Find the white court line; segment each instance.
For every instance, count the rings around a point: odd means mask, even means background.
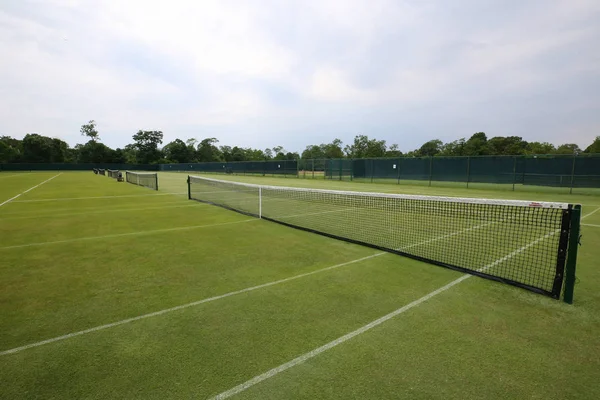
[[[155,196],[172,195],[180,195],[187,194],[187,192],[180,192],[176,193],[153,193],[149,194],[129,195],[100,196],[92,197],[84,197],[62,198],[41,199],[25,200],[20,200],[15,202],[21,203],[38,202],[61,201],[79,200],[96,199],[118,198],[137,197]]]
[[[0,203],[0,207],[23,195],[36,188],[53,179],[62,174],[63,173],[60,173],[32,187],[17,195],[12,198]]]
[[[37,218],[44,218],[65,217],[82,215],[115,213],[122,212],[130,212],[134,213],[139,211],[156,210],[179,208],[198,206],[206,205],[203,203],[195,202],[192,204],[189,203],[183,204],[179,200],[178,205],[134,208],[119,208],[104,210],[91,211],[71,213],[52,213],[31,215],[0,218],[0,220],[28,219]]]
[[[279,366],[272,369],[228,390],[221,393],[210,400],[221,400],[226,399],[242,392],[257,384],[306,361],[363,333],[419,305],[437,295],[449,289],[474,275],[466,274],[459,278],[400,308],[369,323],[358,329],[336,339],[328,343]],[[485,271],[496,266],[544,240],[554,235],[560,231],[560,229],[549,233],[539,238],[478,270],[480,272]],[[582,217],[582,219],[588,217],[600,209],[600,207],[594,211]]]
[[[141,231],[117,234],[106,235],[90,237],[73,238],[64,240],[44,242],[33,243],[1,247],[0,250],[7,250],[19,248],[38,246],[69,243],[74,242],[91,240],[117,238],[122,237],[153,234],[160,233],[195,229],[220,226],[255,221],[261,221],[258,219],[252,218],[239,221],[213,224],[190,226],[185,227],[169,228],[154,230]]]
[[[368,256],[305,273],[282,279],[247,288],[236,291],[230,292],[224,294],[190,303],[154,312],[104,325],[99,326],[53,338],[0,352],[0,356],[14,353],[31,348],[36,347],[77,336],[125,324],[139,320],[183,309],[228,297],[287,282],[344,266],[349,265],[387,254],[389,252],[380,252]],[[421,242],[403,247],[397,250],[404,250],[423,245],[455,235],[492,224],[486,223],[449,234],[444,235]]]
[[[600,225],[596,224],[587,224],[583,223],[585,224],[580,224],[584,226],[596,227],[600,227]]]
[[[600,207],[597,208],[593,211],[582,217],[581,219],[585,218],[594,214],[598,211],[600,210]]]
[[[0,174],[0,179],[5,178],[13,177],[21,175],[21,174],[5,175]]]

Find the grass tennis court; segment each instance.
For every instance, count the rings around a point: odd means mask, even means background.
[[[91,173],[0,173],[0,398],[209,398],[225,393],[239,399],[390,398],[513,398],[600,399],[600,270],[600,196],[535,193],[276,178],[217,176],[252,183],[349,190],[581,203],[583,207],[582,246],[579,252],[575,304],[571,306],[525,290],[475,277],[464,279],[462,273],[287,227],[187,199],[186,174],[159,173],[159,191],[155,191]],[[397,314],[366,330],[370,323],[399,310]]]

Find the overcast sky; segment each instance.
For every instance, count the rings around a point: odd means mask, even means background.
[[[340,0],[154,1],[0,0],[0,134],[19,138],[31,132],[62,138],[72,145],[85,141],[78,132],[82,123],[96,119],[102,141],[112,147],[124,147],[138,129],[164,131],[165,140],[216,137],[224,145],[264,148],[282,145],[288,150],[301,151],[308,144],[328,142],[337,137],[347,144],[359,133],[398,144],[405,152],[435,137],[448,142],[483,130],[490,136],[518,135],[529,141],[574,142],[585,148],[600,132],[600,0]]]

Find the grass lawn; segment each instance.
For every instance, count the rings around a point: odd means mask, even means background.
[[[187,199],[186,173],[159,173],[159,192],[86,172],[0,173],[0,204],[0,210],[0,399],[211,398],[336,340],[463,277],[458,272],[290,228]],[[600,270],[600,210],[600,196],[559,193],[469,189],[302,179],[210,175],[224,179],[276,185],[440,195],[558,201],[583,204],[583,231],[574,306],[516,288],[475,277],[468,278],[378,325],[317,354],[245,387],[231,398],[266,399],[301,399],[396,398],[427,399],[507,398],[600,399]]]

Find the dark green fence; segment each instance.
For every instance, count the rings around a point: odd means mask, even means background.
[[[312,159],[272,161],[216,162],[177,164],[144,165],[138,164],[49,164],[45,163],[11,164],[0,164],[0,171],[71,170],[111,169],[116,170],[161,171],[176,171],[246,175],[292,177],[368,182],[403,183],[433,185],[447,184],[470,187],[485,184],[501,185],[514,190],[519,187],[545,187],[562,188],[572,192],[574,188],[600,188],[600,154],[573,156],[550,155],[522,156],[437,157],[411,157],[368,159]]]
[[[515,185],[560,187],[565,188],[600,188],[600,155],[564,156],[492,156],[470,157],[433,157],[411,158],[343,160],[345,164],[351,163],[350,167],[343,168],[344,174],[335,174],[336,160],[331,160],[332,172],[325,175],[329,179],[344,179],[348,176],[357,181],[377,181],[418,182],[432,184],[432,182],[448,182],[461,183],[468,187],[471,184],[483,183],[511,185],[514,190]]]
[[[121,164],[99,163],[88,163],[84,164],[66,163],[16,163],[12,164],[0,164],[0,171],[83,171],[97,169],[127,170],[150,171],[159,171],[159,165],[141,164]]]
[[[188,172],[215,173],[235,174],[242,175],[275,176],[298,176],[298,161],[294,160],[283,160],[281,161],[251,161],[229,162],[213,162],[178,164],[160,164],[160,171],[171,172],[183,171]]]

